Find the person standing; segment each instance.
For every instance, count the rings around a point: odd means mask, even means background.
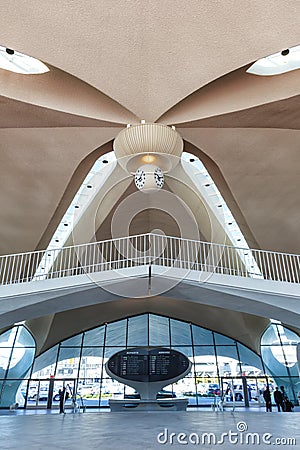
[[[59,400],[60,414],[65,414],[64,406],[65,404],[66,394],[66,390],[65,385],[63,388],[59,390]]]
[[[281,391],[280,392],[277,386],[274,392],[274,400],[278,409],[278,412],[283,411],[283,395]]]
[[[280,388],[282,395],[282,411],[286,412],[286,404],[288,400],[288,397],[285,391],[285,390],[284,386],[280,386]]]
[[[264,399],[266,403],[266,412],[272,412],[272,408],[271,395],[269,388],[267,387],[264,392],[263,395]]]

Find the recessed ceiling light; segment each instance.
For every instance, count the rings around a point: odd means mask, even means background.
[[[247,73],[263,76],[269,76],[281,74],[300,68],[300,45],[285,49],[277,53],[268,56],[257,61],[248,68]]]
[[[65,222],[64,226],[68,226],[67,222],[66,224]]]
[[[205,187],[209,187],[211,185],[209,184],[205,184]]]
[[[282,56],[287,56],[289,53],[290,52],[289,49],[284,49],[286,50],[282,50],[281,53]]]
[[[77,205],[75,205],[75,208],[78,209],[80,207]]]
[[[0,69],[2,69],[17,73],[29,75],[34,74],[40,74],[48,72],[49,68],[43,63],[39,60],[32,57],[19,52],[7,47],[0,46]]]
[[[103,160],[102,162],[103,164],[107,164],[108,162],[108,160]]]
[[[92,185],[87,185],[87,188],[92,188]]]
[[[191,157],[190,162],[195,162],[195,159],[192,158]]]

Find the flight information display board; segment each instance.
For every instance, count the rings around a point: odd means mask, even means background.
[[[147,355],[137,353],[133,352],[126,352],[126,354],[119,356],[121,367],[120,365],[121,370],[120,376],[124,377],[128,379],[135,379],[131,377],[141,377],[147,379],[148,373],[148,359]]]
[[[117,353],[110,358],[107,364],[110,371],[117,376],[128,380],[144,382],[151,382],[167,380],[177,377],[184,373],[189,368],[189,360],[186,356],[179,352],[171,349],[163,348],[150,348],[146,347],[137,349],[124,350]]]

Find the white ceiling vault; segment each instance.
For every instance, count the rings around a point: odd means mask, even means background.
[[[13,73],[0,68],[0,254],[28,251],[46,247],[55,229],[86,174],[100,155],[112,149],[112,140],[127,123],[138,123],[142,120],[176,126],[185,142],[187,152],[192,147],[200,158],[203,153],[211,163],[209,170],[226,202],[234,205],[233,212],[245,232],[259,248],[296,253],[300,253],[299,167],[300,163],[299,114],[300,70],[272,77],[260,77],[246,73],[246,69],[256,60],[300,43],[300,3],[294,1],[226,0],[219,2],[192,0],[184,4],[178,0],[127,0],[55,1],[12,0],[2,2],[0,21],[1,45],[40,59],[49,67],[50,72],[31,76]]]

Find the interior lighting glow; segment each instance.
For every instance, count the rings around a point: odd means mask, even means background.
[[[155,161],[155,157],[153,156],[154,155],[148,154],[142,157],[142,161],[146,163],[153,163]]]

